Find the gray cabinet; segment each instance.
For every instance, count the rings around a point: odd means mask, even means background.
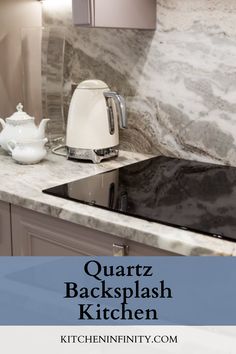
[[[10,204],[6,203],[0,201],[0,256],[10,256],[12,255],[11,242],[11,227],[10,208]]]
[[[72,0],[73,18],[74,24],[78,26],[97,27],[120,28],[125,28],[148,29],[152,30],[156,28],[156,0]]]
[[[175,255],[175,254],[147,246],[115,236],[111,235],[75,224],[18,207],[12,206],[12,226],[13,256],[106,256],[119,255],[142,256],[156,256]]]

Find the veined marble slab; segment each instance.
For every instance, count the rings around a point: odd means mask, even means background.
[[[236,165],[236,4],[236,0],[157,0],[157,31],[147,31],[112,29],[94,29],[73,27],[71,19],[71,2],[64,2],[62,7],[44,4],[44,25],[49,28],[64,28],[67,46],[64,65],[65,79],[62,89],[66,98],[64,105],[66,111],[68,107],[71,83],[93,78],[104,80],[113,89],[126,96],[128,111],[128,130],[121,131],[121,145],[124,150],[128,150],[147,153],[158,153],[196,160]]]
[[[147,245],[183,255],[212,255],[227,256],[236,255],[236,244],[232,242],[216,239],[196,233],[191,232],[123,215],[117,213],[43,194],[41,190],[57,185],[89,176],[149,158],[151,155],[146,155],[121,151],[120,156],[116,159],[105,162],[98,165],[68,161],[65,158],[49,154],[45,160],[39,164],[26,166],[17,164],[7,155],[1,150],[0,155],[0,200],[45,214],[65,220],[126,239],[132,240]]]

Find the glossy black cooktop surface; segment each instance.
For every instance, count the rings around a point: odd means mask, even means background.
[[[95,206],[136,217],[198,232],[212,236],[236,241],[236,168],[224,166],[159,156],[121,168],[86,178],[45,190],[45,193],[71,200]]]

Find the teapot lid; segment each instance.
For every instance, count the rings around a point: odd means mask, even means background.
[[[108,89],[108,87],[106,83],[100,80],[88,80],[81,82],[77,87],[77,89]]]
[[[23,121],[29,120],[33,120],[34,118],[30,116],[25,112],[23,110],[23,105],[20,103],[19,103],[16,108],[17,109],[17,113],[16,111],[11,117],[9,117],[5,119],[9,122],[10,121],[16,121],[25,120]]]

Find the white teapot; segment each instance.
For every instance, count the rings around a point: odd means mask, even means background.
[[[0,118],[0,123],[3,129],[0,135],[0,146],[10,154],[11,154],[8,144],[9,141],[14,140],[16,143],[31,139],[43,139],[45,136],[45,131],[46,125],[49,119],[43,119],[38,127],[35,124],[35,118],[30,116],[23,111],[23,105],[20,103],[17,107],[17,111],[10,117],[5,119],[6,121]]]

